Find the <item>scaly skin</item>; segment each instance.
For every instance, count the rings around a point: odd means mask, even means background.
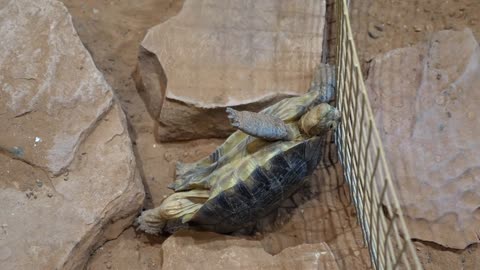
[[[284,140],[288,140],[292,139],[292,138],[288,131],[288,127],[280,118],[270,115],[265,114],[246,111],[238,111],[231,108],[227,108],[228,117],[231,121],[231,125],[244,132],[252,136],[263,139],[269,141]]]

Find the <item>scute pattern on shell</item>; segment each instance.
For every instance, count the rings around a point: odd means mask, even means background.
[[[233,172],[234,182],[228,182],[226,187],[221,181],[215,184],[210,198],[192,218],[191,222],[213,231],[228,233],[254,222],[276,208],[285,199],[289,197],[303,185],[307,176],[313,172],[321,159],[325,142],[325,137],[313,137],[309,139],[293,142],[280,142],[274,143],[242,161]],[[249,173],[242,177],[239,173],[245,170],[245,165],[252,167]],[[226,177],[232,178],[232,174]]]

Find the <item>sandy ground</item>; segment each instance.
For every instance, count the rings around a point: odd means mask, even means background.
[[[171,191],[165,187],[172,180],[174,173],[174,163],[178,160],[191,161],[210,153],[222,140],[204,140],[180,143],[159,144],[155,142],[152,132],[153,123],[137,93],[130,75],[135,66],[138,47],[147,29],[175,15],[182,8],[182,1],[174,0],[141,0],[137,1],[119,0],[63,0],[72,15],[74,23],[83,42],[92,55],[97,66],[104,74],[107,80],[116,92],[129,119],[132,139],[135,145],[137,157],[147,193],[147,208],[158,205],[162,198]],[[357,1],[353,0],[351,4],[354,28],[360,56],[366,72],[370,60],[375,54],[411,44],[420,40],[431,31],[449,28],[468,26],[472,27],[478,40],[480,31],[478,15],[480,2],[475,0],[439,1],[435,0],[415,1],[381,1],[377,0]],[[120,237],[105,244],[93,254],[87,269],[158,269],[162,262],[161,244],[164,239],[137,233],[130,227]],[[464,251],[448,250],[426,243],[417,243],[417,249],[426,269],[473,269],[478,266],[479,250],[474,246]],[[364,260],[350,260],[347,253],[366,255],[365,250],[360,247],[356,250],[343,246],[342,242],[331,238],[329,243],[343,262],[343,269],[365,269],[367,264]],[[360,237],[354,214],[348,214],[351,208],[342,206],[342,199],[326,197],[325,200],[340,204],[342,210],[333,217],[347,220],[355,238]],[[274,246],[265,241],[270,252],[278,252]],[[288,235],[288,224],[279,232]],[[383,30],[379,32],[375,25],[381,25]],[[437,7],[431,3],[443,2]]]

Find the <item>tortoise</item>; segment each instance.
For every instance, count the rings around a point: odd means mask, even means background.
[[[327,134],[336,127],[340,117],[338,110],[323,101],[332,97],[330,85],[320,83],[313,83],[310,91],[303,96],[291,98],[280,102],[259,113],[245,111],[241,112],[228,108],[227,113],[232,125],[238,129],[208,159],[204,159],[187,169],[180,167],[179,175],[184,177],[176,181],[172,187],[176,191],[164,200],[159,207],[145,211],[137,219],[138,228],[148,233],[161,233],[168,222],[178,222],[222,233],[229,233],[248,226],[269,213],[301,187],[320,161]]]
[[[257,138],[241,131],[236,131],[221,145],[210,155],[194,163],[186,164],[177,162],[176,181],[170,185],[170,188],[176,191],[188,190],[200,184],[213,171],[218,169],[224,165],[230,163],[247,155],[246,146],[254,143],[263,143]],[[335,95],[335,86],[336,86],[334,66],[327,64],[320,64],[316,67],[310,87],[307,93],[301,96],[284,99],[264,109],[259,113],[275,116],[285,122],[295,122],[313,106],[332,101]]]

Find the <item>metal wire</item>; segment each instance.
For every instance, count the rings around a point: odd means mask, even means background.
[[[387,165],[383,149],[365,87],[356,50],[349,19],[347,0],[336,0],[335,5],[336,10],[337,44],[336,50],[337,58],[337,92],[336,103],[342,114],[342,122],[337,131],[335,137],[340,160],[344,168],[345,178],[348,183],[364,238],[369,250],[372,263],[375,269],[422,269],[417,255],[408,232]]]

